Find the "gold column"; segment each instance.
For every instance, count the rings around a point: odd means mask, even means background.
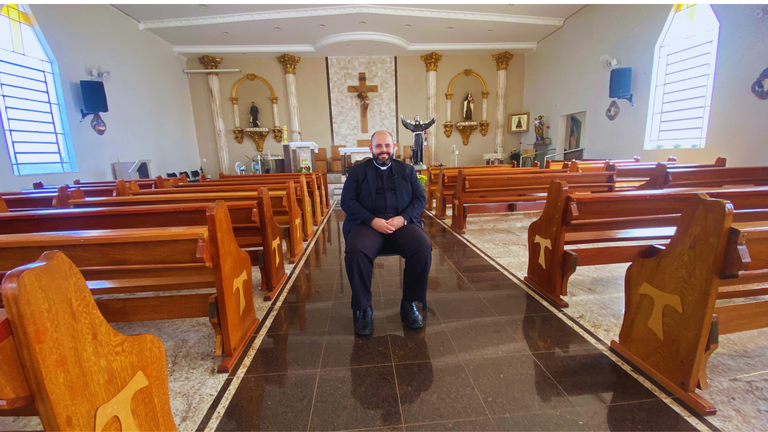
[[[286,85],[288,94],[289,114],[289,119],[291,127],[291,141],[296,142],[300,141],[299,110],[298,105],[296,85],[296,66],[300,63],[301,57],[288,54],[284,54],[276,59],[283,66],[286,80]]]
[[[442,59],[442,55],[432,52],[419,57],[425,64],[427,72],[427,117],[424,121],[428,121],[436,117],[436,84],[437,82],[436,73],[439,61]],[[431,145],[429,165],[435,165],[437,156],[437,130],[434,126],[427,130],[427,140],[429,147]]]
[[[207,70],[212,71],[207,74],[211,101],[212,113],[216,140],[221,172],[226,174],[230,174],[228,147],[223,118],[221,103],[219,78],[216,71],[224,59],[208,55],[204,55],[198,59],[200,63]]]

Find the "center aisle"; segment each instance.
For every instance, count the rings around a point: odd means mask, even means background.
[[[503,273],[431,217],[425,219],[425,230],[434,244],[424,329],[406,329],[400,322],[399,309],[404,261],[397,256],[376,259],[373,282],[374,335],[362,338],[354,335],[349,286],[343,265],[344,249],[341,227],[345,214],[336,208],[330,216],[278,311],[239,384],[234,383],[199,430],[348,430],[372,428],[396,430],[697,430],[693,425]]]

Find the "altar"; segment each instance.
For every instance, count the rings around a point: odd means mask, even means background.
[[[315,155],[318,151],[318,145],[313,142],[293,142],[283,144],[283,149],[285,164],[285,168],[286,172],[295,173],[304,171],[305,172],[311,172],[315,171]]]
[[[371,150],[367,147],[349,147],[345,148],[340,148],[339,152],[341,155],[342,175],[346,175],[348,167],[354,164],[356,161],[364,159],[366,157],[371,157]]]

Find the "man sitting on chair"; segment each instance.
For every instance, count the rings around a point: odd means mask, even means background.
[[[370,147],[372,158],[350,168],[341,196],[341,207],[346,214],[343,226],[343,233],[346,245],[345,258],[346,270],[352,293],[352,306],[356,334],[369,336],[373,331],[373,320],[371,284],[374,260],[380,252],[398,254],[405,259],[402,297],[400,311],[401,318],[410,329],[423,327],[422,318],[416,307],[417,300],[425,306],[428,276],[430,270],[432,245],[422,228],[421,213],[426,205],[426,197],[413,167],[393,158],[396,150],[392,135],[387,131],[379,131],[372,134]]]

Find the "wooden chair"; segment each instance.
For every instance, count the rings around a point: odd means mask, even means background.
[[[656,248],[653,252],[633,260],[625,276],[625,314],[618,340],[611,343],[613,349],[701,414],[710,415],[717,413],[716,407],[695,391],[697,387],[707,389],[706,363],[719,344],[719,335],[768,327],[768,301],[764,300],[721,306],[716,306],[716,300],[727,298],[745,298],[768,293],[764,283],[768,281],[768,220],[743,224],[735,223],[733,207],[729,202],[710,198],[703,194],[692,197],[682,212],[677,231],[665,248]]]
[[[62,252],[52,251],[43,254],[37,261],[11,271],[3,281],[1,293],[6,310],[0,311],[0,414],[9,407],[29,406],[26,414],[39,415],[44,428],[49,431],[124,430],[168,431],[176,430],[169,399],[165,349],[160,339],[152,335],[125,336],[113,330],[101,314],[76,266]]]
[[[31,262],[43,252],[56,249],[66,253],[81,271],[94,295],[142,293],[147,295],[110,298],[98,298],[97,303],[104,317],[111,322],[137,321],[202,317],[210,318],[216,334],[216,353],[225,357],[219,367],[219,372],[229,372],[259,322],[255,315],[252,290],[251,263],[248,254],[239,248],[233,234],[231,221],[226,205],[222,201],[207,209],[208,226],[78,231],[0,235],[0,271],[4,273],[18,266]],[[190,290],[216,287],[216,296],[206,292],[165,295],[151,294],[180,290]],[[269,251],[277,256],[279,244],[275,244]]]

